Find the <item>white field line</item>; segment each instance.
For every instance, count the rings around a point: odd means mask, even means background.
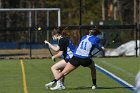
[[[127,88],[133,92],[134,92],[135,88],[134,90],[134,86],[133,86],[127,82],[120,78],[114,74],[110,72],[96,64],[95,63],[96,69],[97,69],[103,73],[111,78],[120,84]]]
[[[101,61],[102,63],[111,67],[119,71],[123,72],[123,73],[128,75],[130,77],[135,77],[135,75],[121,68],[110,63],[105,61]]]

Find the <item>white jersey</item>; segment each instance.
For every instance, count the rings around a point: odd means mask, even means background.
[[[84,36],[81,40],[81,41],[76,50],[74,56],[76,56],[82,58],[89,58],[91,56],[91,52],[95,47],[99,49],[101,49],[100,45],[99,47],[99,42],[100,42],[99,38],[96,37],[92,35],[90,36],[91,35],[88,35]]]

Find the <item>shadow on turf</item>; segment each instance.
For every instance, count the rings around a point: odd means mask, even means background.
[[[107,87],[105,86],[101,87],[102,86],[95,88],[97,89],[122,89],[133,88],[131,87]],[[67,90],[79,90],[84,89],[82,90],[87,89],[91,89],[91,87],[81,86],[80,87],[72,88],[67,88]]]

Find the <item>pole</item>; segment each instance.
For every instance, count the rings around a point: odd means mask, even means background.
[[[47,27],[49,27],[49,11],[47,11]],[[47,29],[47,39],[49,42],[49,29]]]
[[[81,31],[82,19],[82,0],[80,0],[80,12],[79,10],[80,14],[79,24],[80,28],[79,26],[80,36],[80,40],[81,38]]]
[[[137,13],[137,8],[136,10],[137,4],[137,0],[134,0],[134,25],[137,21],[137,15],[136,17]]]
[[[58,27],[62,26],[61,25],[61,12],[59,8],[58,13]]]
[[[136,48],[135,46],[136,53],[136,57],[138,57],[138,50],[137,52],[138,48],[138,41],[137,43],[138,37],[138,24],[136,24],[136,34],[135,32],[136,39],[136,43],[135,44]]]
[[[102,6],[102,20],[105,20],[105,0],[102,0],[101,4]]]
[[[139,6],[138,11],[139,9],[138,16],[139,20],[138,24],[138,28],[139,38],[138,36],[139,45],[138,50],[139,48],[139,57],[140,55],[140,0],[138,2]]]
[[[31,15],[31,11],[29,11],[29,38],[30,50],[30,59],[32,56],[32,52],[31,49],[32,51],[31,46],[31,25],[32,27],[31,23],[32,25]]]

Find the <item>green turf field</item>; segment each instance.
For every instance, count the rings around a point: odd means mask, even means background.
[[[26,92],[24,90],[25,86],[23,85],[25,82],[23,84],[23,74],[21,68],[21,61],[19,60],[0,60],[0,73],[1,71],[0,80],[1,80],[0,87],[0,93],[54,93],[54,92],[59,93],[94,93],[132,93],[132,92],[112,79],[105,75],[101,72],[97,70],[97,82],[98,88],[94,90],[91,90],[91,88],[92,82],[91,84],[90,70],[87,68],[80,67],[73,72],[69,74],[66,78],[65,82],[66,90],[58,91],[49,91],[51,90],[45,88],[43,84],[47,83],[53,79],[53,76],[50,70],[50,67],[55,63],[48,59],[32,59],[30,60],[23,60],[25,73],[27,90]],[[137,73],[140,67],[140,58],[130,57],[122,57],[120,58],[95,58],[95,63],[113,73],[121,78],[134,86],[135,83],[134,82],[136,73]]]

